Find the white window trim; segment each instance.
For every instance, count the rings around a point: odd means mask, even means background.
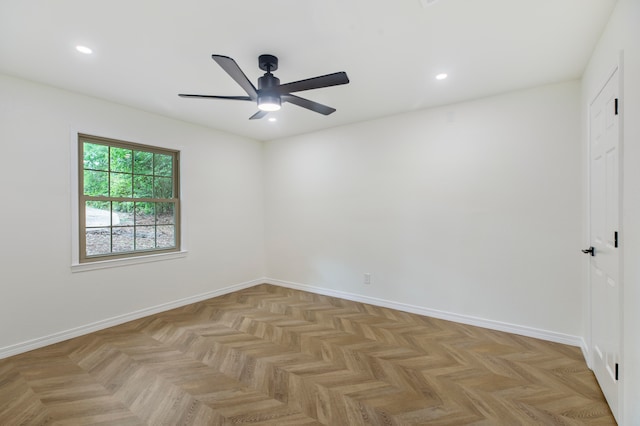
[[[186,247],[186,229],[184,188],[184,176],[181,166],[180,171],[181,175],[178,181],[180,193],[180,251],[165,253],[154,253],[126,258],[97,261],[86,263],[80,263],[79,230],[79,186],[78,166],[79,162],[78,155],[78,134],[88,134],[100,137],[123,140],[133,140],[138,139],[115,136],[101,136],[100,132],[85,131],[73,127],[70,132],[70,162],[71,224],[71,271],[75,273],[101,269],[119,267],[138,264],[169,260],[186,257],[188,252]],[[182,146],[174,147],[165,147],[155,142],[155,146],[178,150],[180,154],[180,165],[184,164],[184,151]]]

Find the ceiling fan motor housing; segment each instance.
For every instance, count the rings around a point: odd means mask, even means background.
[[[264,111],[275,111],[281,108],[281,98],[275,89],[279,86],[280,80],[269,72],[268,72],[258,79],[258,100],[257,98],[258,108]]]
[[[258,108],[264,111],[275,111],[281,108],[281,99],[278,93],[274,90],[279,84],[279,79],[270,74],[266,74],[258,79],[259,87],[257,103],[258,104]]]
[[[267,73],[258,79],[258,89],[261,91],[269,91],[269,89],[276,88],[280,85],[280,80],[271,73]]]
[[[264,75],[258,79],[258,108],[264,111],[275,111],[281,108],[281,98],[275,89],[280,85],[280,79],[276,77],[270,72],[276,70],[278,66],[278,60],[275,56],[266,54],[259,57],[259,68],[266,71]]]

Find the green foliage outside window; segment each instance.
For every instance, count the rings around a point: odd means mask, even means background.
[[[84,182],[84,195],[93,196],[139,198],[157,198],[168,199],[173,198],[173,156],[156,153],[109,146],[95,143],[84,142],[83,147]],[[133,208],[128,203],[126,207],[120,206],[118,207],[132,210],[117,210],[131,213]],[[171,213],[166,210],[159,210],[158,214]]]

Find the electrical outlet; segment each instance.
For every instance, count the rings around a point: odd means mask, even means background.
[[[364,276],[364,284],[366,285],[370,285],[371,283],[371,274],[369,273],[365,273]]]

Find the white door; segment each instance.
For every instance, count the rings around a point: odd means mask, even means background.
[[[618,420],[619,395],[620,389],[619,382],[621,371],[620,361],[621,343],[621,310],[619,220],[620,193],[619,189],[620,157],[618,94],[618,70],[616,69],[590,106],[590,232],[591,250],[590,254],[591,328],[591,349],[593,370],[614,415]]]

